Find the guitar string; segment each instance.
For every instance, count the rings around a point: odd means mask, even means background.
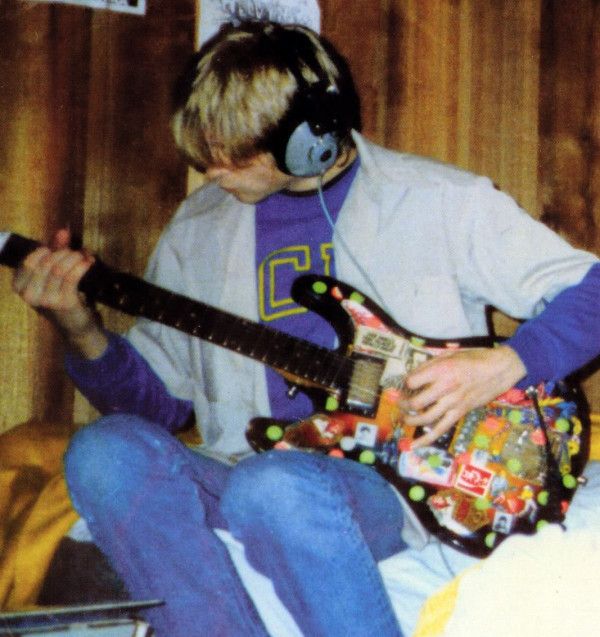
[[[116,308],[127,312],[127,306],[134,300],[136,304],[136,314],[143,314],[147,319],[159,321],[177,329],[189,331],[192,335],[239,352],[243,347],[233,347],[228,341],[232,340],[241,344],[240,333],[245,341],[245,354],[254,359],[286,371],[305,380],[313,382],[333,390],[339,389],[340,374],[343,381],[351,382],[353,361],[351,357],[341,352],[323,347],[310,342],[228,313],[229,321],[218,321],[216,315],[224,312],[201,303],[204,311],[200,312],[194,308],[200,302],[169,292],[166,297],[149,295],[149,299],[158,298],[160,303],[148,303],[147,299],[143,302],[128,288],[127,281],[120,279],[110,284],[110,290],[106,288],[97,290],[95,295],[96,299],[110,303],[112,298],[117,297]],[[299,369],[297,361],[295,369],[290,369],[295,359],[300,357],[309,358],[313,360],[326,359],[327,365],[321,368],[318,374],[310,374]],[[361,391],[373,400],[380,394],[379,390],[353,382],[351,386],[355,391]],[[281,365],[269,363],[268,359],[276,355],[284,354],[291,349],[292,355]],[[182,319],[181,306],[187,302],[191,304],[183,315],[193,319],[193,323],[187,325]],[[260,342],[266,342],[266,350],[258,346]],[[249,345],[248,332],[255,336]],[[319,349],[319,355],[306,356]],[[274,343],[280,346],[279,350],[273,347]],[[177,306],[177,311],[172,311],[172,306]],[[222,330],[227,324],[231,328]]]

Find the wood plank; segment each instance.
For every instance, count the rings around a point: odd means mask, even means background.
[[[575,244],[600,254],[600,16],[600,5],[592,0],[580,0],[575,11],[570,3],[544,2],[540,65],[541,81],[540,114],[542,143],[540,157],[540,186],[543,194],[542,207],[542,219]],[[584,389],[593,411],[600,412],[600,361],[595,361],[584,371]]]
[[[87,45],[87,14],[71,9],[57,11],[52,7],[26,7],[21,3],[6,2],[0,8],[0,107],[4,121],[0,129],[0,156],[2,228],[41,238],[46,237],[50,228],[70,221],[74,227],[80,225],[82,171],[81,152],[82,110],[79,98],[85,94],[85,73]],[[3,361],[11,361],[0,368],[0,431],[28,418],[70,419],[73,390],[61,372],[61,356],[57,338],[44,321],[10,293],[10,273],[4,270],[0,275],[0,319],[4,335],[0,352]],[[59,33],[65,38],[59,44]]]
[[[0,204],[3,228],[43,239],[54,229],[67,224],[89,244],[118,266],[141,273],[158,234],[185,193],[185,167],[173,148],[169,127],[170,97],[174,71],[194,49],[195,0],[179,0],[168,3],[150,3],[147,16],[126,16],[75,7],[39,5],[9,0],[0,4],[0,107],[4,116],[0,130]],[[0,344],[3,365],[0,371],[0,432],[32,417],[61,421],[73,419],[73,390],[62,370],[62,349],[58,338],[37,315],[10,293],[10,272],[0,272],[0,318],[5,336]],[[120,327],[120,318],[112,322]]]
[[[362,2],[341,2],[337,0],[322,0],[320,4],[322,12],[322,33],[333,43],[349,62],[361,100],[363,127],[364,132],[373,140],[380,143],[385,141],[389,79],[394,70],[390,67],[389,52],[391,19],[389,0],[380,0],[369,3],[368,11]]]
[[[393,147],[450,162],[490,177],[532,213],[537,215],[539,208],[537,182],[539,1],[514,3],[510,0],[487,2],[435,0],[425,3],[415,0],[393,0],[391,9],[396,27],[390,38],[390,65],[397,70],[391,74],[387,115],[388,122],[387,141]]]

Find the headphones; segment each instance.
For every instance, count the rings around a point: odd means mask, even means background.
[[[273,155],[280,170],[291,175],[301,177],[311,177],[320,175],[327,171],[337,160],[340,150],[339,142],[341,137],[347,135],[351,127],[349,114],[343,106],[339,90],[323,72],[316,58],[312,43],[304,34],[277,29],[277,36],[275,31],[266,36],[270,41],[275,43],[287,68],[293,75],[297,83],[297,90],[287,111],[267,140],[266,146]],[[308,66],[319,79],[313,83],[308,83],[301,71],[301,64]]]

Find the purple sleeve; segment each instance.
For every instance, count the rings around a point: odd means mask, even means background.
[[[519,354],[527,370],[527,376],[517,385],[522,388],[536,384],[541,381],[556,381],[561,379],[585,365],[600,354],[600,263],[592,266],[582,281],[577,285],[568,288],[559,293],[539,315],[521,325],[512,337],[505,342]]]
[[[109,344],[105,353],[99,358],[91,361],[68,352],[65,358],[65,369],[76,386],[95,408],[105,415],[116,412],[135,414],[159,424],[167,430],[174,432],[184,425],[191,414],[193,406],[192,402],[176,398],[169,393],[161,380],[146,361],[126,339],[108,331]]]

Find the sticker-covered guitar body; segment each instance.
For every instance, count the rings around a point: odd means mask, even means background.
[[[469,412],[453,429],[432,446],[411,450],[411,441],[420,432],[403,424],[403,413],[398,405],[405,395],[404,380],[409,371],[438,353],[469,347],[495,346],[487,337],[446,341],[424,339],[411,334],[394,324],[378,307],[352,288],[327,277],[300,277],[295,286],[295,299],[327,317],[338,329],[349,358],[355,361],[343,390],[324,400],[325,409],[300,423],[285,424],[265,419],[253,419],[246,435],[257,451],[301,449],[354,460],[373,467],[398,489],[426,528],[441,540],[473,555],[486,555],[504,538],[514,532],[531,533],[547,522],[561,521],[574,491],[587,456],[587,431],[582,422],[586,412],[573,395],[560,394],[545,384],[529,391],[512,389],[484,407]]]

